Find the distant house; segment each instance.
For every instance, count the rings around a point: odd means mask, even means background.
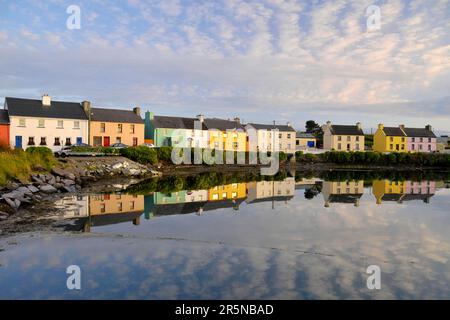
[[[140,115],[140,108],[138,107],[134,108],[133,111],[129,110],[94,108],[90,108],[90,103],[86,105],[86,113],[90,115],[89,142],[94,146],[101,146],[108,147],[113,144],[120,143],[130,146],[137,146],[144,143],[144,122]]]
[[[8,112],[8,110],[0,110],[0,147],[9,147],[10,145],[10,122]]]
[[[240,122],[240,118],[236,118],[233,120],[228,120],[216,118],[206,118],[204,121],[206,126],[208,130],[209,138],[209,146],[211,149],[215,149],[227,151],[246,152],[247,150],[247,134],[244,127]]]
[[[362,128],[361,123],[356,123],[356,125],[332,125],[329,120],[322,128],[324,133],[324,150],[349,151],[364,151],[365,142],[364,134]]]
[[[374,139],[373,150],[380,152],[408,152],[407,143],[407,136],[403,129],[405,127],[401,125],[398,127],[386,127],[382,124],[379,124],[377,130],[374,135]]]
[[[437,138],[437,149],[439,152],[443,152],[450,147],[450,138],[447,136],[449,135],[444,135]]]
[[[152,112],[146,112],[145,119],[145,138],[146,142],[151,143],[158,147],[169,146],[176,146],[182,148],[188,147],[191,148],[208,148],[208,133],[207,128],[204,122],[204,117],[200,115],[196,118],[177,117],[167,116],[154,116]]]
[[[381,205],[382,201],[403,203],[403,201],[420,200],[426,203],[430,203],[430,198],[435,194],[436,186],[435,182],[431,181],[423,181],[419,182],[409,181],[399,181],[379,180],[375,180],[372,187],[373,193],[376,199],[376,203]]]
[[[10,147],[24,149],[33,146],[42,146],[47,147],[56,152],[66,145],[71,145],[77,143],[85,143],[88,139],[88,118],[83,109],[82,104],[75,102],[52,101],[50,96],[44,95],[41,100],[6,97],[5,102],[4,109],[8,111],[10,124]]]
[[[296,150],[296,131],[289,123],[286,125],[270,125],[264,124],[248,123],[245,128],[249,137],[248,151],[254,152],[258,151],[263,152],[276,152],[280,151],[289,154],[294,154]]]
[[[428,125],[423,128],[412,128],[404,127],[403,130],[407,136],[407,150],[413,152],[433,152],[437,151],[437,138],[433,132],[431,127],[432,126]]]
[[[315,148],[316,146],[316,138],[313,134],[304,132],[297,132],[296,135],[296,150],[298,151],[305,150],[309,148]]]
[[[246,203],[275,202],[286,202],[294,198],[295,192],[295,178],[289,177],[281,181],[255,181],[247,183],[247,194]]]
[[[322,185],[322,192],[324,199],[324,206],[329,208],[331,203],[337,203],[352,204],[357,207],[359,207],[360,199],[364,193],[364,180],[356,180],[354,181],[344,181],[340,182],[324,181]]]

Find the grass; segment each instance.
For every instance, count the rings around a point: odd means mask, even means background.
[[[56,162],[50,149],[46,148],[37,147],[35,148],[30,148],[26,151],[18,150],[0,150],[0,185],[5,185],[10,180],[14,179],[25,180],[29,180],[30,174],[33,173],[35,167],[39,166],[49,171],[53,167]]]

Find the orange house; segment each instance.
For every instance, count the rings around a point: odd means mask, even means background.
[[[9,147],[10,143],[10,125],[8,111],[6,110],[0,110],[0,147]]]

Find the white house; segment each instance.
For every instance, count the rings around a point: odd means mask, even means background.
[[[65,146],[82,143],[87,143],[88,139],[88,118],[81,103],[71,102],[51,101],[50,96],[44,95],[41,100],[37,100],[6,97],[4,108],[8,110],[10,121],[10,144],[12,148],[17,148],[26,149],[32,146],[41,146],[50,148],[53,151],[57,151]]]
[[[250,123],[245,126],[249,141],[248,146],[249,151],[256,152],[256,151],[265,152],[269,151],[272,152],[276,152],[280,151],[289,154],[294,154],[296,151],[296,131],[289,123],[286,125],[271,125]]]

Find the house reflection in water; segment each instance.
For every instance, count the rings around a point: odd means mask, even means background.
[[[206,211],[214,210],[224,208],[231,208],[238,210],[240,205],[246,196],[246,183],[234,183],[226,185],[217,186],[207,190],[186,190],[168,193],[156,192],[154,194],[145,196],[145,215],[146,219],[155,216],[194,213],[201,214]]]
[[[373,193],[376,199],[376,203],[380,204],[384,201],[395,201],[401,204],[403,201],[420,200],[426,203],[430,203],[430,198],[435,194],[436,188],[436,181],[400,181],[378,180],[373,181]]]
[[[359,207],[360,199],[364,193],[364,180],[356,180],[354,181],[342,181],[344,182],[336,181],[324,181],[322,185],[322,191],[325,203],[324,206],[329,207],[331,203],[341,203],[354,204],[354,206]]]
[[[247,196],[246,203],[250,204],[254,203],[272,201],[273,203],[277,201],[281,201],[286,202],[292,199],[294,196],[296,186],[295,182],[295,178],[289,177],[282,181],[259,181],[251,182],[247,183]]]

